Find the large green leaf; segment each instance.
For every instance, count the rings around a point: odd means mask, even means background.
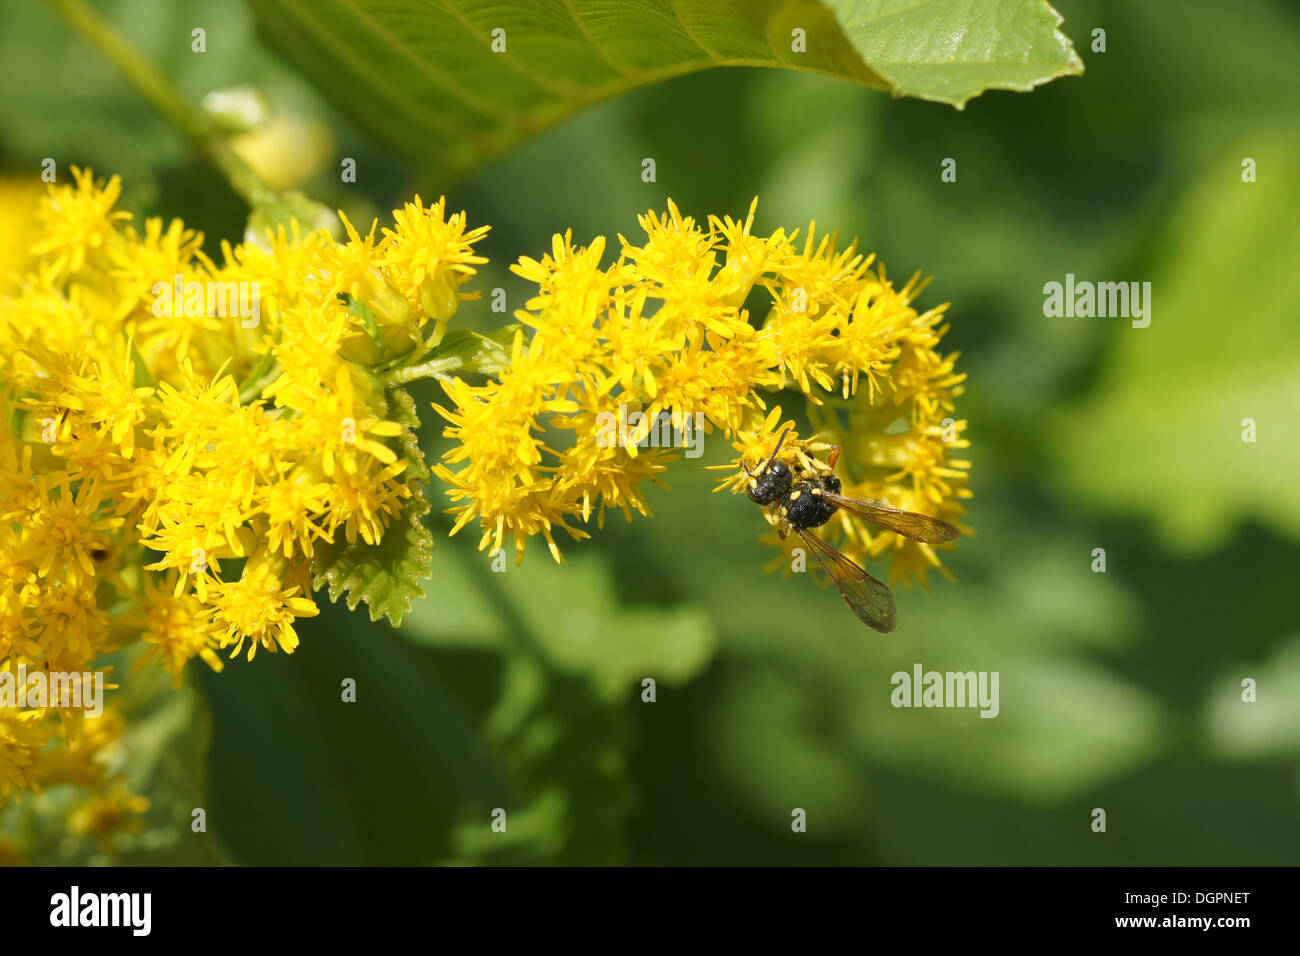
[[[1023,90],[1084,68],[1068,39],[1056,30],[1061,18],[1045,0],[650,0],[319,0],[249,0],[267,37],[353,119],[433,173],[461,172],[589,105],[663,79],[718,66],[782,67],[843,79],[900,96],[916,96],[959,106],[988,88]]]

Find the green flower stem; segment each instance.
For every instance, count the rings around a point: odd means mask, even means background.
[[[382,381],[390,388],[410,383],[417,380],[430,378],[449,379],[453,377],[449,373],[462,367],[461,357],[439,357],[420,364],[401,366],[390,370],[382,376]]]
[[[455,374],[468,372],[495,376],[508,367],[510,352],[500,341],[502,337],[514,335],[517,325],[513,324],[496,330],[488,335],[464,331],[453,331],[436,339],[432,337],[403,359],[400,365],[380,370],[380,379],[390,388],[425,378],[450,379]],[[432,357],[419,361],[432,350]]]
[[[235,191],[254,207],[273,201],[277,196],[208,121],[189,108],[167,78],[124,39],[112,25],[81,0],[45,0],[70,28],[85,38],[118,69],[143,98],[190,140],[195,149],[223,173]]]

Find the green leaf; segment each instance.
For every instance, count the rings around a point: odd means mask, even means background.
[[[393,388],[387,392],[389,403],[387,415],[405,429],[396,439],[400,455],[409,462],[406,477],[410,478],[413,495],[406,505],[400,518],[391,524],[378,544],[372,546],[359,539],[350,544],[337,533],[334,543],[319,545],[313,590],[328,585],[329,600],[337,602],[341,595],[347,594],[347,607],[353,611],[362,600],[367,604],[372,622],[385,615],[394,626],[399,626],[414,601],[424,598],[423,582],[432,576],[433,536],[422,521],[430,508],[421,486],[430,475],[419,441],[420,420],[413,397],[404,388]]]
[[[369,545],[360,539],[350,545],[339,533],[334,543],[320,546],[313,585],[314,590],[328,585],[329,600],[336,602],[345,594],[348,609],[353,611],[362,600],[367,604],[372,622],[384,615],[398,627],[414,601],[424,597],[423,581],[432,576],[432,556],[433,538],[421,518],[430,509],[421,487],[413,486],[413,495],[406,505],[400,519],[393,521],[377,545]]]
[[[420,422],[414,398],[404,388],[395,388],[388,393],[391,399],[388,413],[392,420],[403,426],[404,430],[397,440],[403,457],[410,461],[410,476],[422,483],[428,481],[430,474],[419,438]]]
[[[591,105],[663,79],[718,66],[781,67],[842,79],[899,96],[916,96],[959,106],[987,88],[1025,90],[1061,75],[1082,72],[1082,62],[1056,27],[1061,19],[1045,0],[751,0],[545,0],[427,2],[423,0],[250,0],[262,32],[350,118],[436,176],[459,174]]]
[[[1083,64],[1067,38],[1058,30],[1062,17],[1044,0],[828,0],[855,49],[889,84],[895,95],[912,96],[963,107],[970,99],[989,89],[1027,91],[1059,76],[1083,73]]]
[[[381,331],[374,313],[366,303],[350,295],[342,296],[346,302],[349,313],[361,320],[366,331],[371,337],[374,342],[379,354],[379,358],[382,362],[386,352],[386,348]]]

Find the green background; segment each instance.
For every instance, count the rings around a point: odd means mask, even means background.
[[[688,864],[1300,864],[1300,622],[1297,598],[1300,444],[1300,127],[1300,16],[1290,3],[1058,1],[1087,73],[1024,93],[988,92],[960,111],[794,72],[732,68],[684,76],[593,107],[458,182],[426,182],[344,121],[255,38],[254,18],[241,4],[133,2],[100,5],[188,96],[249,82],[298,113],[321,116],[360,171],[355,186],[337,182],[337,159],[303,190],[364,219],[422,192],[492,226],[476,288],[504,287],[512,310],[530,294],[508,263],[548,250],[552,232],[637,236],[636,215],[673,198],[687,215],[740,214],[759,195],[758,231],[808,226],[859,236],[899,280],[919,269],[936,277],[919,304],[952,303],[947,344],[970,379],[957,411],[969,421],[973,536],[949,557],[957,582],[899,594],[900,629],[886,637],[862,628],[834,593],[801,576],[763,575],[762,518],[743,497],[710,494],[714,465],[733,453],[717,436],[648,493],[654,519],[612,520],[557,568],[538,546],[521,567],[494,574],[473,533],[438,540],[429,591],[398,631],[332,605],[300,628],[300,650],[188,673],[184,696],[138,686],[138,783],[155,797],[148,830],[122,844],[126,860],[264,864],[514,862]],[[0,164],[27,175],[45,155],[125,175],[129,209],[183,217],[217,241],[240,236],[247,209],[118,78],[40,4],[10,5],[0,15],[0,57],[18,94],[0,103]],[[891,673],[924,669],[1000,672],[1001,714],[891,708]],[[1065,278],[1153,283],[1152,323],[1043,317],[1043,286]],[[430,454],[446,449],[427,387],[418,393]],[[208,28],[209,53],[199,58],[174,41],[194,21]],[[211,840],[201,843],[185,827],[192,805],[206,807]],[[461,309],[469,327],[499,325],[485,299]],[[340,703],[340,681],[357,680],[357,703]],[[657,702],[641,702],[641,678],[658,680]],[[1240,702],[1244,677],[1258,682],[1258,702]],[[641,158],[656,159],[657,182],[641,182]],[[507,810],[506,834],[489,830],[493,808]],[[62,858],[102,859],[63,840]],[[1256,159],[1258,182],[1242,183],[1242,158]],[[940,181],[943,158],[957,160],[957,182]],[[807,811],[807,833],[791,832],[793,809]],[[1106,809],[1107,832],[1091,831],[1093,808]],[[1092,52],[1093,28],[1106,29],[1107,52]],[[1092,572],[1093,548],[1106,549],[1106,573]],[[437,481],[429,489],[436,512],[448,503]],[[1240,440],[1248,416],[1259,440]]]

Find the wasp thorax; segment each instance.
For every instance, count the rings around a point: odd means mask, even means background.
[[[796,530],[803,530],[822,526],[828,522],[837,509],[837,505],[821,497],[821,492],[826,491],[838,494],[841,487],[838,477],[831,475],[800,480],[792,485],[786,517],[791,526]]]

